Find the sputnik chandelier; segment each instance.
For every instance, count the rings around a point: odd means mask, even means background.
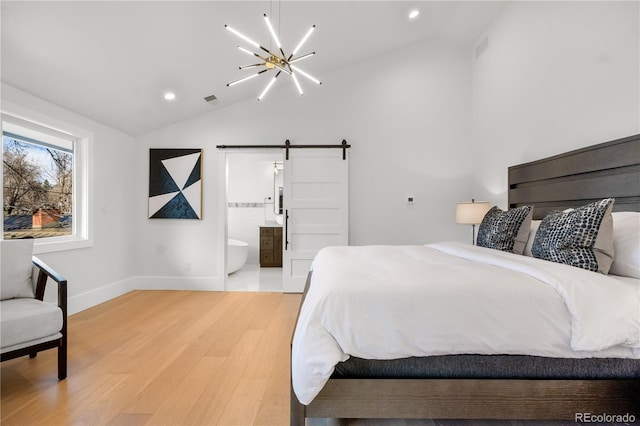
[[[246,81],[275,69],[277,72],[258,97],[258,100],[262,100],[280,75],[283,72],[291,76],[295,84],[300,95],[304,94],[297,77],[298,74],[305,77],[318,85],[322,84],[321,82],[297,66],[292,64],[315,55],[315,52],[308,53],[300,56],[295,56],[314,30],[315,24],[311,27],[290,55],[285,54],[279,39],[267,15],[268,14],[264,14],[264,19],[273,39],[280,53],[275,53],[242,34],[228,25],[225,25],[225,28],[257,49],[264,51],[267,55],[261,55],[241,46],[237,46],[239,50],[251,56],[259,58],[262,62],[241,66],[239,68],[240,70],[264,67],[262,70],[227,84],[227,87]]]

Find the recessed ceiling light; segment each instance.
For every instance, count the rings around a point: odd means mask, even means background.
[[[168,92],[164,94],[164,99],[167,100],[173,100],[177,97],[176,96],[175,94],[171,92]]]
[[[415,19],[420,13],[419,10],[412,10],[409,15],[410,20],[411,19]]]

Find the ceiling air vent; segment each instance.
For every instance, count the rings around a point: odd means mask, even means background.
[[[476,47],[475,51],[475,55],[476,59],[488,48],[488,37],[485,37]]]
[[[210,102],[214,101],[218,99],[215,95],[211,94],[213,95],[210,95],[204,98],[205,101]]]

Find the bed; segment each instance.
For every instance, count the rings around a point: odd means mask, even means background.
[[[309,276],[292,346],[291,425],[302,425],[310,418],[552,419],[575,421],[580,413],[632,414],[640,418],[640,279],[620,278],[513,253],[489,253],[492,249],[444,243],[417,247],[390,247],[330,248],[317,259]],[[530,242],[540,221],[548,223],[554,211],[577,208],[612,196],[616,200],[608,205],[617,216],[640,211],[640,134],[509,168],[509,210],[533,206]],[[370,285],[375,276],[386,275],[404,285],[414,276],[427,274],[418,266],[401,263],[407,259],[438,258],[440,288],[423,294],[404,286],[397,293],[411,294],[411,298],[394,300],[394,293],[381,293],[382,303],[366,293],[355,293],[356,300],[333,306],[323,304],[327,296],[317,291],[313,282],[335,282],[328,293]],[[447,281],[448,271],[461,270],[466,262],[480,262],[473,268],[484,269],[497,279],[482,284],[499,290],[500,298],[489,291],[472,294],[463,302],[447,300],[443,288],[461,284],[454,279]],[[435,318],[443,318],[442,307],[458,305],[459,312],[470,312],[467,305],[481,297],[480,313],[470,314],[477,327],[496,331],[497,340],[478,339],[474,330],[467,330],[469,322],[444,321],[433,327],[427,325]],[[387,307],[414,301],[430,303],[417,318],[406,318],[403,311],[394,311],[392,321],[373,323]],[[492,317],[494,299],[522,298],[510,301],[525,319],[502,320]],[[373,256],[399,260],[399,266],[387,268],[381,261],[363,261],[364,272],[350,271],[360,258],[369,259]],[[318,331],[313,316],[338,316],[329,330]],[[599,281],[593,287],[597,302],[583,289],[582,279]],[[530,283],[522,296],[509,285],[516,280]],[[411,321],[417,322],[429,335],[412,336]],[[357,341],[362,335],[371,334],[369,343],[345,343],[344,334]],[[381,355],[374,341],[386,341],[389,351]],[[542,321],[521,336],[527,321]],[[364,319],[364,326],[352,321],[348,315]],[[437,340],[455,333],[455,341]],[[324,312],[320,314],[310,308],[318,304]],[[537,346],[543,334],[552,338]],[[613,260],[612,272],[623,271]],[[631,302],[615,308],[620,298]],[[418,268],[413,274],[402,275],[409,268]],[[418,356],[429,345],[429,356]],[[438,303],[433,297],[434,293],[445,298]],[[475,290],[465,286],[461,294]],[[359,273],[358,284],[350,285]],[[610,319],[605,312],[616,312]],[[555,299],[547,304],[549,294]],[[523,251],[532,249],[529,242]],[[529,278],[519,278],[525,272]]]

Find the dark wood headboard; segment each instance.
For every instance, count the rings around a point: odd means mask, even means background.
[[[534,205],[534,219],[542,219],[549,211],[577,207],[604,198],[615,197],[614,211],[640,211],[640,134],[587,147],[539,160],[514,166],[508,168],[509,191],[508,196],[509,209],[523,205]]]

